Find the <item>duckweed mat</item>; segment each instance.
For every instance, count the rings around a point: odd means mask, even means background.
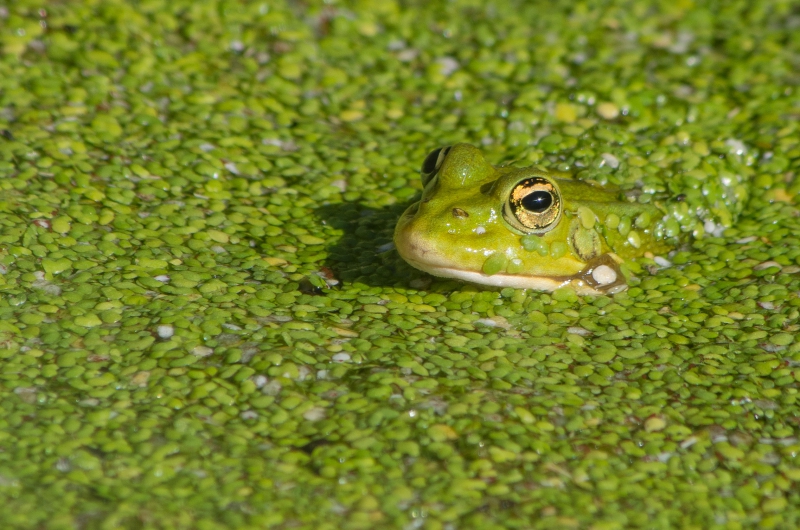
[[[0,1],[0,521],[8,529],[224,529],[690,528],[705,529],[800,527],[799,404],[800,221],[796,201],[800,160],[800,11],[795,1],[562,1],[283,1],[98,0],[45,2]],[[609,297],[488,288],[431,278],[403,263],[390,245],[395,220],[420,188],[418,168],[428,150],[462,140],[482,146],[492,162],[538,163],[603,179],[663,179],[670,191],[710,202],[731,228],[703,222],[697,236],[662,261],[641,260],[628,291]],[[724,169],[747,193],[728,195],[703,183]]]

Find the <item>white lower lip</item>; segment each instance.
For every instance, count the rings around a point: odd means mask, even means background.
[[[556,277],[529,277],[518,275],[501,274],[487,275],[481,273],[431,265],[423,263],[417,260],[407,260],[415,267],[434,276],[452,278],[479,284],[546,291],[553,291],[561,287],[569,285],[580,295],[597,295],[604,294],[581,281],[570,278]]]

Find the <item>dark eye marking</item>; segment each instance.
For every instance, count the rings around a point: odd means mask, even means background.
[[[524,233],[535,234],[543,234],[555,227],[561,216],[562,209],[560,193],[554,183],[543,177],[536,176],[524,179],[514,186],[507,200],[503,211],[505,220],[511,225]]]
[[[521,204],[525,209],[535,213],[543,213],[554,203],[553,195],[548,191],[539,190],[528,194],[521,200]]]

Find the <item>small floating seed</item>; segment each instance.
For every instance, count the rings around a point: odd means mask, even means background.
[[[542,256],[547,256],[549,253],[549,245],[540,237],[536,235],[526,235],[521,238],[522,245],[525,250],[531,252],[536,251]]]
[[[557,242],[550,243],[550,256],[554,259],[558,259],[566,255],[567,251],[567,244],[563,242]]]
[[[514,258],[509,261],[506,271],[510,274],[517,274],[523,270],[523,261],[517,258]]]
[[[663,430],[666,426],[666,422],[663,418],[657,417],[650,417],[645,422],[644,427],[647,432],[655,432]]]
[[[613,120],[619,116],[619,108],[614,103],[608,102],[604,102],[597,105],[596,112],[603,118],[609,120]]]
[[[592,229],[595,224],[596,217],[594,213],[589,207],[582,206],[577,209],[577,215],[583,227],[587,229]]]
[[[665,235],[668,237],[677,237],[680,233],[680,225],[678,221],[674,217],[670,217],[665,224]]]
[[[629,217],[623,216],[620,220],[617,228],[618,232],[624,237],[627,236],[631,228],[631,221]]]
[[[598,285],[607,285],[612,283],[616,281],[617,277],[616,271],[612,268],[607,265],[601,265],[592,270],[592,277]]]
[[[642,229],[646,228],[650,225],[651,221],[651,215],[647,212],[643,212],[637,217],[634,223],[637,228]]]
[[[501,253],[494,253],[485,260],[482,269],[484,274],[489,275],[493,275],[498,273],[505,269],[507,265],[507,259],[505,255]]]
[[[619,159],[611,153],[604,153],[600,156],[606,164],[613,169],[617,169],[620,164]]]
[[[656,256],[652,259],[654,259],[655,263],[661,267],[668,267],[673,266],[671,262],[665,258],[660,256]]]
[[[754,270],[758,271],[773,267],[775,267],[779,269],[783,269],[781,265],[775,261],[766,261],[754,266],[753,269]]]

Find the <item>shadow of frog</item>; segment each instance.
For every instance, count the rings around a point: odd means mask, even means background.
[[[414,200],[379,208],[373,208],[351,203],[329,204],[313,210],[318,220],[342,234],[337,240],[326,247],[327,257],[324,262],[330,276],[339,281],[338,285],[359,283],[372,287],[393,287],[404,290],[445,293],[461,289],[466,283],[448,278],[437,278],[415,268],[402,259],[395,248],[393,240],[395,227],[400,217]],[[478,286],[479,290],[498,290],[499,288],[491,286]],[[321,292],[312,286],[307,286],[315,292]]]
[[[423,276],[403,260],[394,249],[393,234],[397,220],[408,206],[405,202],[378,209],[361,206],[353,203],[341,203],[321,206],[315,210],[315,214],[320,221],[342,233],[341,237],[327,248],[328,255],[325,264],[340,283],[360,283],[375,287],[385,286],[408,287],[411,280]]]

